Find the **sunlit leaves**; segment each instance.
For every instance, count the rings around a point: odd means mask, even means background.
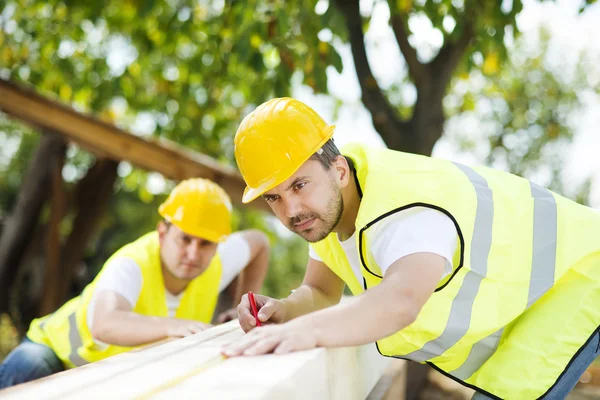
[[[575,72],[569,80],[564,77],[565,68],[554,70],[545,62],[548,50],[548,36],[542,32],[539,47],[534,50],[521,41],[517,42],[508,60],[492,74],[485,76],[475,71],[466,79],[456,79],[452,90],[446,100],[447,114],[456,116],[449,121],[450,131],[448,140],[452,140],[459,151],[477,154],[478,161],[532,179],[565,195],[574,196],[577,189],[572,185],[564,186],[562,174],[567,146],[573,139],[574,132],[573,117],[582,108],[581,93],[593,87],[592,81],[594,74],[586,74],[582,71],[589,63],[584,53],[578,62],[574,62]],[[595,89],[600,95],[600,86]]]
[[[127,100],[127,108],[118,118],[127,125],[127,121],[136,121],[136,114],[143,112],[156,117],[154,134],[167,137],[216,157],[231,153],[231,149],[220,149],[220,137],[234,133],[237,124],[250,105],[259,103],[271,97],[290,95],[290,78],[295,71],[302,71],[305,79],[318,93],[327,91],[326,67],[332,65],[341,70],[341,59],[333,47],[317,38],[317,34],[333,17],[332,13],[316,15],[314,1],[300,0],[290,2],[276,1],[222,2],[200,1],[192,5],[185,2],[160,0],[152,1],[112,1],[100,3],[85,3],[70,1],[42,2],[30,0],[8,3],[2,15],[10,29],[1,33],[0,70],[4,76],[32,84],[41,92],[106,118],[112,113],[107,110],[116,96]],[[173,112],[173,104],[178,104],[177,110]],[[206,118],[215,122],[206,124]]]

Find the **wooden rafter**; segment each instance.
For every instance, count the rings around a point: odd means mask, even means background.
[[[235,204],[240,205],[245,183],[236,169],[219,163],[207,155],[192,151],[174,143],[164,140],[150,140],[138,137],[115,126],[99,120],[95,117],[78,112],[70,107],[44,97],[32,90],[8,81],[0,79],[0,111],[17,118],[44,131],[57,133],[97,156],[109,158],[118,161],[126,161],[140,168],[150,171],[155,171],[170,179],[179,180],[194,177],[201,177],[213,180],[225,189]],[[255,201],[251,206],[265,210],[269,209],[264,201]]]

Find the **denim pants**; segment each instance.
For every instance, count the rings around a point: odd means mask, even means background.
[[[26,337],[5,359],[0,366],[0,389],[5,388],[47,376],[64,370],[64,366],[62,362],[56,355],[52,349],[44,345],[33,342]]]
[[[600,354],[600,333],[596,332],[582,350],[564,372],[557,382],[547,394],[542,398],[546,400],[555,400],[564,399],[575,386],[585,371]],[[482,400],[491,398],[481,393],[476,393],[471,400]]]

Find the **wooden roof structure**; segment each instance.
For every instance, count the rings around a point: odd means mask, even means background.
[[[134,166],[150,171],[158,172],[168,179],[179,180],[195,177],[207,178],[219,184],[230,196],[235,205],[242,205],[241,199],[245,186],[243,179],[236,169],[222,164],[208,156],[191,150],[168,140],[144,139],[94,117],[77,111],[70,107],[42,96],[33,90],[0,78],[0,111],[1,111],[39,129],[61,135],[98,157],[130,162]],[[259,201],[250,204],[251,207],[268,210],[266,203]]]

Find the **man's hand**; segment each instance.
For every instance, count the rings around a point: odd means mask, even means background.
[[[221,313],[219,315],[217,318],[217,321],[219,324],[227,322],[238,318],[238,312],[236,307],[234,307]]]
[[[263,323],[281,323],[285,321],[285,306],[283,302],[266,296],[255,294],[255,299],[258,310],[258,319]],[[256,321],[251,312],[249,300],[246,293],[242,298],[240,303],[237,308],[239,322],[242,329],[247,332],[256,327]]]
[[[284,354],[296,351],[306,350],[315,348],[319,346],[317,337],[318,331],[303,323],[294,320],[290,322],[278,325],[263,326],[253,330],[245,335],[240,339],[223,347],[222,353],[228,357],[241,356],[253,356],[270,353],[280,354]]]
[[[166,336],[171,337],[186,337],[205,330],[210,328],[212,325],[204,323],[198,321],[182,319],[174,318],[168,318],[166,321]]]

